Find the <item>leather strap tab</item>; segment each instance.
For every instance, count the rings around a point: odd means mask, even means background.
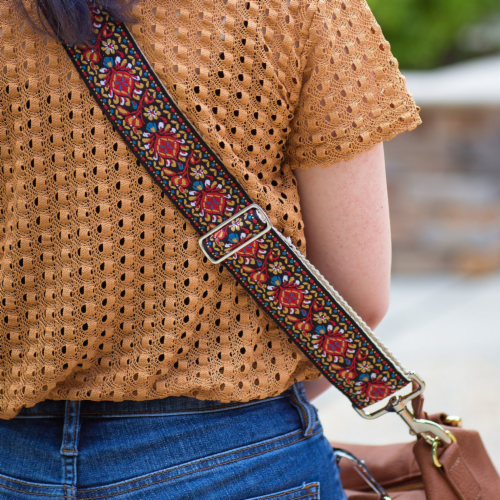
[[[482,498],[480,485],[475,478],[464,459],[460,453],[460,446],[456,443],[452,443],[443,453],[440,457],[440,461],[442,465],[449,482],[459,496],[460,500],[481,500]]]
[[[250,239],[266,225],[259,216],[261,209],[248,211],[225,226],[226,221],[252,204],[250,197],[179,109],[157,76],[124,24],[118,23],[108,14],[93,6],[92,11],[95,36],[91,46],[65,46],[67,52],[100,107],[147,172],[202,237],[219,226],[203,243],[203,250],[216,261],[236,247],[241,247],[222,263],[259,305],[293,340],[302,351],[331,382],[358,408],[366,407],[389,396],[410,383],[403,368],[341,297],[291,243],[276,228],[270,228],[257,239]],[[243,247],[241,241],[250,242]]]

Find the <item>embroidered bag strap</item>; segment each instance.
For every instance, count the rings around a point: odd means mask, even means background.
[[[91,46],[65,46],[66,51],[100,107],[144,168],[200,235],[200,245],[205,257],[213,263],[224,265],[267,315],[280,326],[332,384],[347,396],[359,413],[369,419],[395,409],[395,402],[401,403],[401,407],[423,390],[424,384],[411,372],[407,372],[362,320],[293,244],[272,226],[265,211],[255,203],[179,109],[153,70],[125,25],[114,20],[109,14],[93,5],[91,9],[95,36]],[[392,395],[415,380],[417,388],[408,396],[391,400],[390,404],[377,412],[367,415],[363,409]]]

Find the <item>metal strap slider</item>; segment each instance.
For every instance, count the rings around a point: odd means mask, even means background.
[[[208,232],[199,239],[199,244],[204,254],[212,264],[218,264],[261,237],[272,229],[272,225],[265,211],[256,203],[252,203],[240,211],[236,213]],[[229,224],[234,220],[240,217],[251,210],[255,210],[257,215],[262,222],[266,224],[266,227],[255,234],[242,240],[240,244],[230,250],[219,258],[215,258],[207,252],[206,248],[203,244],[206,240]]]

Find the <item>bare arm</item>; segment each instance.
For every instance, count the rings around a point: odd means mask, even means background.
[[[389,303],[391,257],[391,240],[383,143],[379,143],[370,150],[359,154],[349,161],[336,164],[326,168],[317,167],[306,170],[295,170],[305,228],[308,258],[373,330],[386,314]],[[312,399],[328,388],[330,383],[323,377],[317,380],[304,383],[308,398]]]

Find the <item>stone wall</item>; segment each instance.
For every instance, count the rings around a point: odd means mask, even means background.
[[[500,270],[500,106],[427,106],[421,112],[423,123],[415,131],[403,133],[385,144],[393,241],[393,272],[447,272],[480,273]]]

